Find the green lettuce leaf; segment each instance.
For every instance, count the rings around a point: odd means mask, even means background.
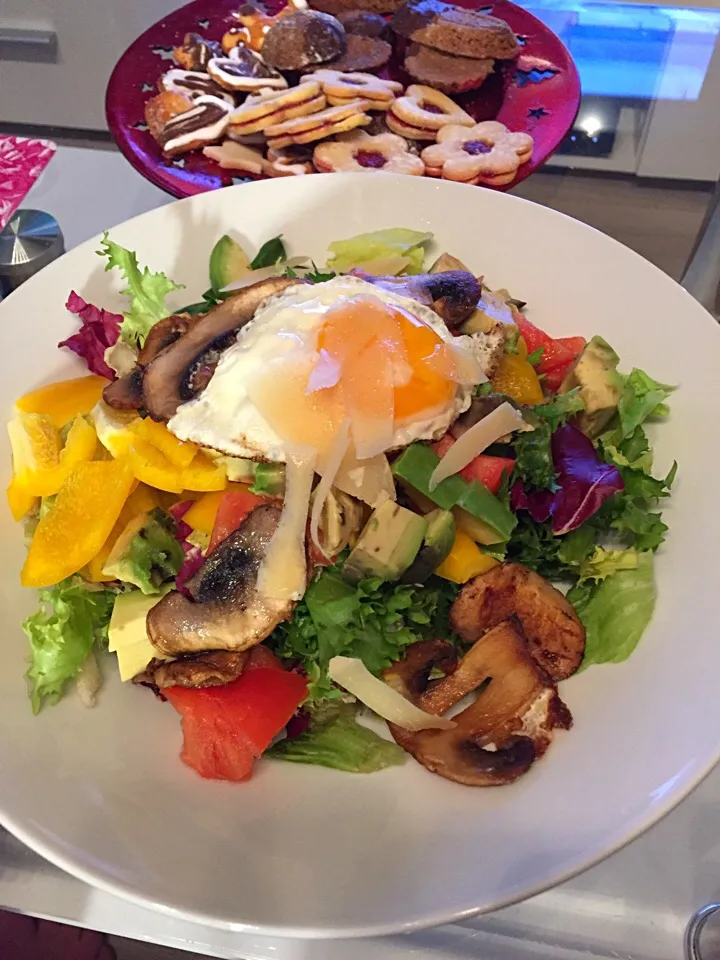
[[[282,240],[282,236],[280,235],[265,242],[261,247],[255,257],[250,264],[251,271],[272,266],[278,263],[283,262],[287,259],[285,247]]]
[[[122,293],[130,297],[130,308],[123,314],[125,318],[120,328],[121,339],[135,346],[142,346],[150,330],[156,323],[171,313],[165,302],[166,297],[171,291],[183,288],[172,281],[163,273],[151,273],[147,267],[141,270],[138,263],[136,254],[109,240],[106,232],[102,240],[99,255],[107,257],[106,271],[116,267],[120,270],[128,284]]]
[[[422,272],[424,260],[424,244],[433,238],[433,234],[401,228],[393,228],[359,235],[342,241],[335,241],[328,246],[332,255],[327,262],[328,268],[338,273],[346,273],[355,267],[362,268],[363,264],[373,261],[399,257],[406,257],[410,262],[405,271],[411,275]]]
[[[448,611],[459,588],[448,581],[433,577],[421,586],[405,585],[368,578],[353,586],[343,579],[340,563],[324,569],[308,588],[303,599],[297,606],[291,621],[279,624],[268,642],[279,656],[299,662],[310,678],[309,700],[314,701],[333,696],[332,686],[327,679],[327,666],[332,656],[341,655],[360,658],[370,671],[376,674],[400,658],[405,648],[417,640],[440,636],[452,638],[448,625]]]
[[[60,700],[69,681],[77,676],[94,643],[98,641],[107,641],[107,631],[116,592],[111,590],[90,590],[78,578],[66,580],[53,587],[39,591],[40,609],[25,620],[22,627],[29,640],[31,651],[31,663],[26,675],[30,682],[30,696],[33,712],[38,713],[45,702],[53,704]]]
[[[517,433],[512,442],[515,455],[515,464],[511,481],[521,480],[524,485],[540,490],[556,491],[558,487],[555,481],[556,476],[552,458],[551,443],[552,430],[549,422],[536,416],[528,418],[529,422],[533,422],[535,430]]]
[[[567,595],[585,626],[587,634],[583,667],[606,662],[621,662],[627,659],[634,650],[652,617],[656,596],[653,566],[653,556],[651,552],[638,553],[636,568],[612,573],[599,583],[593,585],[589,580],[572,588]]]
[[[623,377],[623,385],[618,407],[619,420],[623,437],[630,437],[641,423],[654,414],[659,407],[661,417],[667,415],[664,402],[676,388],[670,385],[659,383],[642,370],[634,368],[629,375]]]
[[[280,741],[265,755],[293,762],[319,765],[354,773],[369,773],[404,763],[407,754],[396,744],[382,738],[378,734],[357,722],[355,706],[344,703],[334,702],[317,711],[308,730],[297,737]]]
[[[532,408],[534,413],[548,424],[552,433],[559,427],[565,424],[568,418],[585,409],[585,404],[579,393],[579,388],[575,388],[564,394],[558,394],[544,403],[536,405]]]
[[[638,562],[638,552],[633,548],[623,550],[607,549],[598,545],[592,553],[581,562],[579,569],[579,578],[578,583],[582,583],[587,580],[599,581],[619,571],[636,569]]]

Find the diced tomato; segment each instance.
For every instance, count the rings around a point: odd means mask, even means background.
[[[515,461],[511,459],[480,454],[465,467],[458,474],[468,481],[477,480],[483,484],[495,495],[501,487],[503,473],[511,474]],[[455,439],[447,433],[438,441],[432,445],[438,455],[442,458],[454,443]]]
[[[569,337],[557,338],[556,342],[561,344],[571,352],[574,358],[578,356],[586,346],[587,342],[585,338],[581,336],[573,336]]]
[[[183,744],[181,759],[204,778],[241,781],[251,777],[254,762],[267,748],[292,717],[307,694],[307,683],[304,677],[275,666],[280,663],[267,648],[254,648],[247,668],[239,678],[223,686],[195,689],[176,687],[166,688],[163,692],[172,705],[182,716]]]
[[[578,355],[582,352],[586,344],[586,340],[582,337],[559,338],[557,342],[563,344],[571,353],[570,358],[547,369],[543,382],[546,389],[551,392],[557,392]]]
[[[533,324],[521,314],[515,312],[514,319],[527,346],[528,354],[532,354],[542,346],[543,350],[540,361],[536,368],[540,373],[544,373],[556,366],[569,361],[573,356],[571,352],[563,343],[554,339]]]
[[[265,502],[263,498],[245,490],[235,491],[226,492],[219,505],[210,541],[208,552],[212,552],[217,545],[224,540],[239,527],[242,522],[254,508]]]

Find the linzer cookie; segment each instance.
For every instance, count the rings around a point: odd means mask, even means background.
[[[155,138],[166,155],[172,156],[184,153],[216,142],[222,138],[227,128],[232,107],[223,100],[209,95],[195,100],[190,109],[169,119],[158,132]]]
[[[160,133],[171,119],[188,111],[193,107],[193,101],[187,96],[177,92],[166,91],[157,95],[145,104],[144,115],[149,130],[154,139],[160,143]]]
[[[204,156],[218,163],[221,168],[238,171],[257,176],[265,172],[266,163],[261,151],[238,143],[231,140],[225,140],[222,144],[207,146],[203,149]]]
[[[527,134],[510,132],[504,124],[496,121],[487,121],[468,127],[449,125],[440,130],[437,135],[437,143],[422,150],[421,157],[428,175],[464,183],[476,184],[481,183],[492,186],[506,185],[514,179],[520,165],[530,159],[534,140]]]
[[[315,114],[268,127],[264,131],[270,147],[274,149],[282,149],[289,146],[310,143],[369,124],[371,119],[365,113],[367,101],[357,100],[344,106],[332,107]]]
[[[327,102],[319,83],[312,81],[276,94],[250,97],[239,107],[234,110],[230,118],[230,132],[233,138],[264,132],[268,126],[318,113],[326,108]]]
[[[447,94],[458,94],[478,89],[493,71],[495,61],[491,59],[478,60],[466,57],[457,57],[417,44],[411,44],[404,61],[404,67],[407,74],[419,83],[430,86]]]
[[[444,94],[432,88],[421,85],[411,85],[405,92],[404,96],[397,98],[387,112],[387,124],[394,133],[412,140],[435,140],[438,132],[442,127],[452,124],[471,127],[476,122],[451,99]]]
[[[380,39],[352,34],[347,36],[347,50],[342,56],[325,64],[327,68],[342,72],[368,72],[373,73],[381,70],[389,61],[392,54],[392,48],[390,44]]]
[[[158,87],[160,91],[167,91],[181,94],[194,100],[201,96],[216,96],[235,106],[235,99],[233,94],[220,87],[207,72],[191,71],[177,68],[173,68],[161,76],[158,81]]]
[[[175,60],[182,69],[193,71],[205,71],[210,59],[221,55],[220,47],[216,42],[207,40],[196,33],[187,33],[182,44],[174,49],[173,54]]]
[[[396,34],[414,42],[456,56],[461,56],[477,59],[511,59],[517,55],[519,48],[515,35],[506,22],[494,17],[437,0],[407,0],[392,17],[391,26]]]
[[[282,89],[287,87],[287,81],[275,70],[266,64],[260,56],[244,46],[236,47],[233,58],[214,58],[208,62],[208,75],[225,90],[246,92],[265,88]]]
[[[303,82],[318,81],[329,103],[334,106],[344,105],[360,97],[368,102],[368,110],[387,110],[395,99],[403,90],[402,84],[389,80],[381,79],[371,74],[363,73],[342,73],[336,70],[319,69],[303,78]]]
[[[333,60],[343,55],[346,51],[347,41],[345,31],[341,24],[333,17],[315,10],[299,10],[282,17],[270,28],[265,37],[262,49],[264,59],[269,64],[280,70],[296,71]]]
[[[383,172],[419,176],[424,173],[424,163],[419,157],[409,152],[408,142],[401,137],[388,133],[372,136],[361,130],[357,130],[350,134],[343,135],[339,141],[322,143],[315,148],[313,156],[314,165],[320,172]]]

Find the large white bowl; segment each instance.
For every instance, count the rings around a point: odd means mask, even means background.
[[[598,861],[632,839],[670,810],[707,774],[720,755],[720,644],[717,637],[720,434],[719,418],[720,332],[710,316],[668,277],[623,246],[582,224],[512,196],[411,177],[338,175],[264,182],[205,194],[152,211],[111,230],[113,239],[137,251],[140,260],[188,285],[175,303],[197,300],[207,285],[208,252],[221,233],[235,232],[251,249],[281,232],[292,253],[309,254],[322,263],[329,241],[373,229],[401,225],[435,232],[438,250],[449,250],[494,284],[529,302],[528,316],[553,334],[603,334],[620,353],[625,369],[638,364],[662,381],[678,383],[669,423],[656,431],[659,470],[676,458],[681,469],[667,517],[672,530],[656,561],[659,598],[652,625],[629,663],[592,668],[562,686],[576,721],[572,732],[559,734],[547,757],[515,786],[484,790],[458,786],[431,775],[410,759],[403,767],[367,776],[266,761],[247,785],[204,782],[179,762],[180,717],[145,691],[110,678],[97,708],[88,712],[73,697],[33,718],[24,685],[26,643],[19,624],[36,603],[34,594],[19,587],[23,536],[3,505],[0,601],[4,645],[0,681],[0,821],[37,851],[80,878],[137,902],[222,928],[299,937],[347,937],[410,930],[489,911],[539,892]],[[82,372],[72,356],[55,345],[76,327],[63,305],[71,287],[93,302],[120,309],[119,282],[106,273],[91,240],[46,269],[0,305],[0,398],[7,417],[15,397],[40,384]],[[3,484],[9,476],[9,451],[3,438],[0,449]]]

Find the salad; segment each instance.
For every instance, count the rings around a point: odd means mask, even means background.
[[[137,256],[104,236],[99,253],[126,281],[127,310],[116,315],[71,292],[66,307],[78,320],[78,332],[58,345],[83,359],[89,375],[41,387],[19,398],[9,426],[14,471],[6,494],[13,517],[24,524],[28,548],[21,583],[39,590],[39,608],[22,624],[31,648],[27,685],[34,712],[56,703],[72,689],[91,707],[109,669],[182,717],[182,760],[204,778],[240,781],[250,777],[261,757],[359,773],[378,771],[413,757],[430,772],[475,787],[508,784],[524,774],[573,720],[557,686],[577,671],[630,657],[652,617],[655,600],[653,557],[668,532],[660,511],[677,471],[656,477],[646,423],[667,418],[671,387],[636,369],[621,373],[619,356],[603,338],[555,337],[528,319],[525,302],[489,285],[450,253],[429,257],[432,235],[398,227],[334,242],[324,266],[288,254],[281,236],[268,240],[252,259],[230,235],[220,238],[209,256],[209,287],[200,302],[171,311],[182,285],[137,263]]]

